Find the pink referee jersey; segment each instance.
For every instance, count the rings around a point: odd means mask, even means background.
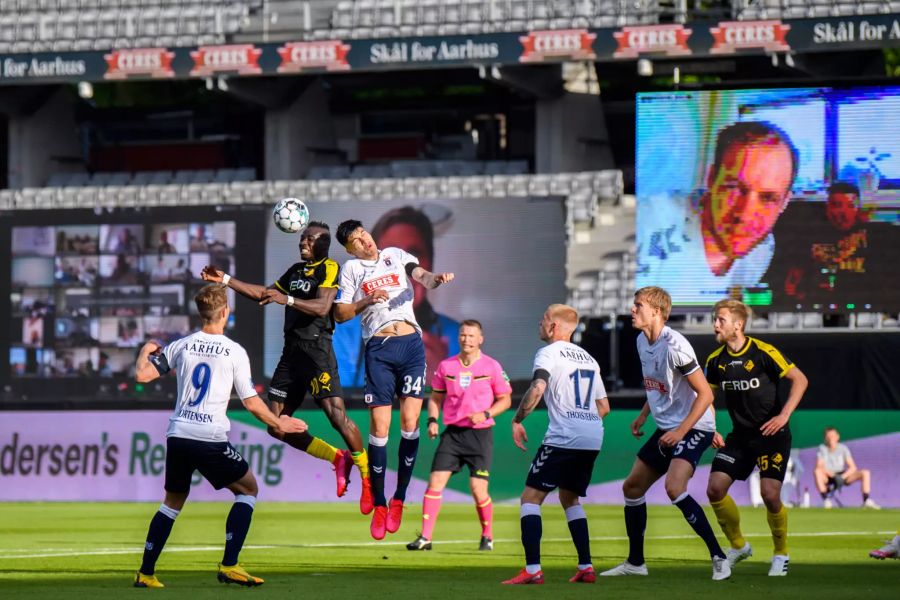
[[[480,357],[468,367],[464,366],[457,355],[441,361],[433,376],[431,385],[434,391],[447,393],[443,403],[443,424],[480,429],[494,426],[494,419],[489,419],[475,426],[467,416],[490,409],[496,395],[511,394],[511,388],[508,379],[499,362],[482,353]]]

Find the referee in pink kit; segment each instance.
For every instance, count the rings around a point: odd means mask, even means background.
[[[497,361],[481,352],[481,347],[484,341],[482,327],[479,321],[470,319],[461,322],[459,330],[459,354],[441,361],[432,379],[432,392],[428,405],[428,434],[432,439],[438,436],[438,417],[443,405],[444,430],[433,460],[428,488],[424,496],[422,534],[406,546],[410,550],[431,550],[433,532],[442,502],[442,492],[452,475],[466,465],[470,472],[470,486],[482,530],[479,550],[488,551],[493,549],[492,521],[493,509],[488,490],[488,483],[493,454],[493,432],[494,418],[511,406],[511,388],[505,372]]]

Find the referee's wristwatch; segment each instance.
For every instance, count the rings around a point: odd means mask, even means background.
[[[492,416],[489,410],[485,410],[484,413],[485,418],[486,420],[490,420],[492,417]]]

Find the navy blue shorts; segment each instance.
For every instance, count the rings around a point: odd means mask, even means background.
[[[691,429],[678,444],[670,448],[660,447],[659,440],[667,432],[658,428],[638,452],[637,456],[652,468],[661,473],[667,472],[672,459],[682,459],[688,461],[695,469],[704,451],[712,444],[714,432]]]
[[[368,406],[391,406],[395,396],[406,397],[423,398],[426,384],[426,365],[425,350],[421,335],[414,333],[401,336],[374,336],[366,343],[365,350],[366,383],[365,388],[365,401]]]
[[[251,467],[229,442],[210,442],[174,437],[167,437],[167,445],[165,482],[165,490],[174,493],[184,493],[189,492],[194,470],[198,470],[217,491],[241,479]]]
[[[591,479],[595,462],[600,450],[572,449],[541,445],[534,457],[526,479],[526,486],[545,492],[550,492],[557,488],[563,489],[576,494],[580,497],[585,497]]]

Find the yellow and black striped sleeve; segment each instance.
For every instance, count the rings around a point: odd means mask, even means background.
[[[326,259],[322,266],[324,273],[323,279],[319,285],[320,288],[337,288],[338,284],[339,266],[333,259]]]
[[[783,378],[795,365],[791,361],[784,357],[778,349],[771,345],[761,341],[751,338],[765,357],[773,362],[779,378]]]

